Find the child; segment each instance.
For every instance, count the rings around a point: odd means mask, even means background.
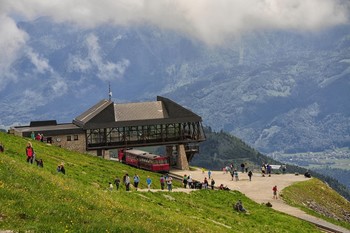
[[[239,179],[237,170],[234,171],[235,180],[238,181]]]
[[[273,190],[273,199],[277,199],[277,193],[278,189],[277,191],[277,186],[275,185],[272,190]]]

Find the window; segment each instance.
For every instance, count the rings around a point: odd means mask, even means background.
[[[78,139],[78,135],[74,135],[74,141],[77,141]]]
[[[67,141],[71,141],[71,136],[69,136],[71,135],[67,136]]]

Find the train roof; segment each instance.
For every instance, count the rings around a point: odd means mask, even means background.
[[[146,158],[151,159],[155,159],[157,158],[164,157],[156,154],[153,154],[149,152],[135,149],[129,149],[125,151],[129,153],[130,153]]]

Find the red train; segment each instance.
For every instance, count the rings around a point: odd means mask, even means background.
[[[153,154],[145,151],[134,149],[128,149],[123,151],[119,151],[118,156],[119,160],[126,164],[139,168],[151,171],[158,172],[168,172],[170,168],[169,162],[168,161],[168,157]]]

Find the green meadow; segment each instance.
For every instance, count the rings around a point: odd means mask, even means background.
[[[5,146],[5,152],[0,154],[0,231],[10,230],[14,232],[279,232],[320,232],[313,225],[282,213],[276,211],[262,204],[257,204],[238,191],[206,190],[195,191],[190,193],[174,192],[142,192],[133,190],[126,192],[123,184],[119,190],[110,191],[107,184],[113,181],[117,175],[120,179],[126,172],[132,177],[135,173],[141,177],[140,188],[146,189],[146,177],[149,175],[153,181],[152,188],[160,189],[159,174],[136,169],[117,162],[109,161],[96,157],[74,152],[39,142],[32,141],[36,154],[36,158],[43,159],[44,163],[44,168],[26,162],[25,149],[28,139],[0,133],[0,140]],[[249,213],[239,213],[233,210],[232,205],[240,198]],[[66,174],[59,173],[55,170],[62,161],[65,165]],[[174,182],[174,188],[182,186],[180,182]]]

